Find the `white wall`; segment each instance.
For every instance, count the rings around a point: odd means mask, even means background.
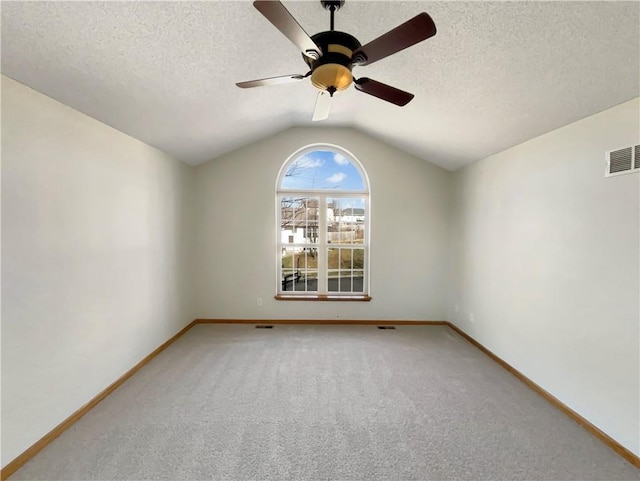
[[[640,101],[636,99],[547,134],[491,157],[455,173],[454,186],[452,285],[449,319],[528,377],[636,454],[640,453],[640,174],[604,178],[604,151],[640,143]],[[472,313],[476,322],[469,322]]]
[[[198,266],[194,275],[197,304],[197,316],[201,318],[260,319],[374,319],[442,320],[446,316],[447,226],[449,211],[449,187],[450,173],[351,129],[333,128],[292,128],[280,134],[241,149],[198,167],[196,171],[196,202],[195,217]],[[318,302],[276,301],[276,225],[275,186],[279,169],[291,154],[302,147],[316,143],[336,144],[350,151],[362,164],[371,180],[371,302]],[[256,305],[258,297],[263,298],[263,306]]]
[[[187,288],[188,216],[193,169],[144,144],[20,84],[2,76],[2,466],[8,463],[193,319]]]

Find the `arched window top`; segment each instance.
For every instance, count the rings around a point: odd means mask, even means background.
[[[316,144],[301,149],[294,153],[283,166],[280,172],[278,180],[278,191],[323,191],[369,192],[368,180],[363,168],[351,153],[339,147],[328,144]]]

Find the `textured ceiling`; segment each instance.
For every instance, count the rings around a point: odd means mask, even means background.
[[[355,76],[366,76],[414,93],[416,99],[402,109],[350,88],[335,97],[330,118],[315,126],[349,125],[440,166],[452,170],[559,127],[640,95],[640,2],[361,2],[348,0],[336,16],[336,29],[349,32],[364,44],[422,11],[430,13],[438,28],[437,36],[370,66],[354,69]],[[316,93],[309,81],[247,90],[237,88],[234,82],[307,71],[298,50],[247,2],[2,2],[2,73],[191,164],[197,164],[294,125],[310,125]],[[310,35],[328,29],[329,16],[317,1],[297,2],[283,2]]]

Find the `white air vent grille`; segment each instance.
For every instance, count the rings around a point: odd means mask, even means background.
[[[640,145],[636,145],[636,146],[623,148],[610,151],[606,153],[606,166],[605,177],[636,172],[640,172]]]

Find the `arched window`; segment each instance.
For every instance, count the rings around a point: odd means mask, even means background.
[[[368,273],[370,236],[369,221],[370,192],[366,173],[358,161],[348,152],[338,146],[324,144],[305,147],[294,153],[282,166],[277,183],[277,259],[278,265],[277,298],[304,298],[369,299],[369,277]]]

